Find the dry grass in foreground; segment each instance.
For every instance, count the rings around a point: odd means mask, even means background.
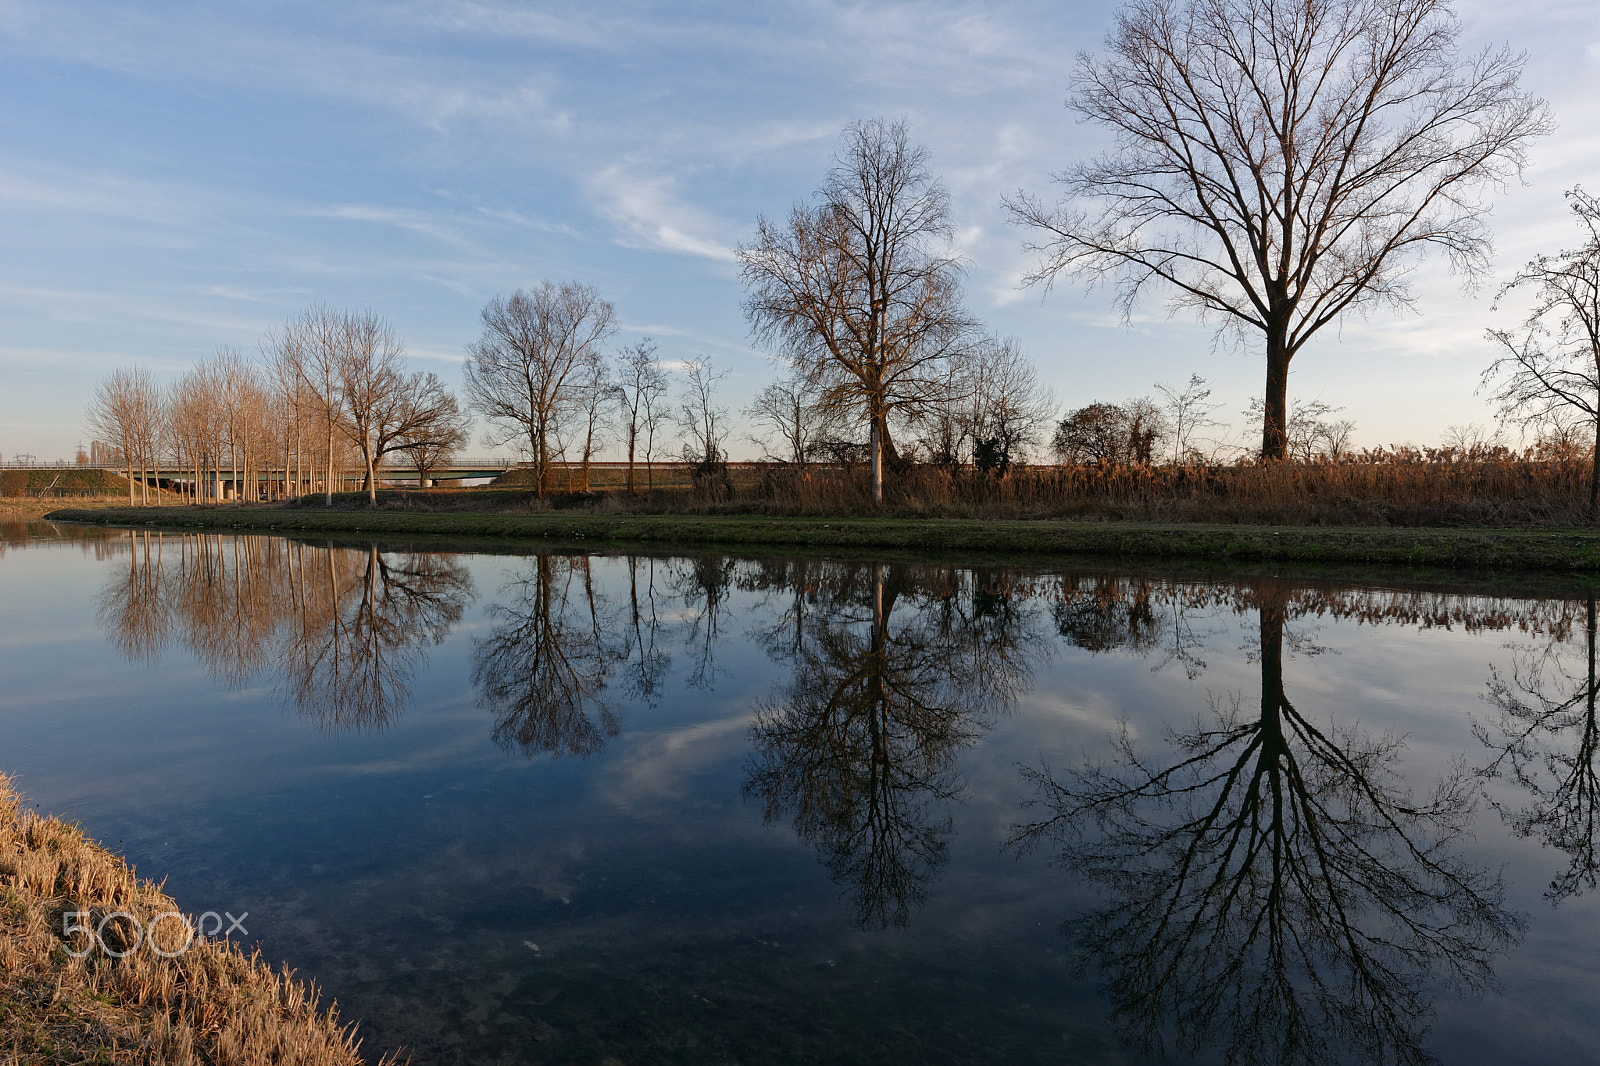
[[[143,943],[132,944],[133,925],[120,917],[106,922],[102,935],[109,949],[128,952],[120,960],[96,947],[83,958],[74,958],[67,948],[81,946],[87,935],[75,932],[71,944],[62,938],[63,916],[72,911],[87,911],[91,928],[113,911],[133,916],[147,931],[153,918],[179,909],[154,883],[140,880],[124,862],[85,837],[77,826],[25,810],[7,778],[0,774],[0,1063],[209,1064],[213,1066],[272,1064],[361,1064],[352,1026],[340,1024],[334,1007],[319,1008],[316,990],[285,971],[276,974],[254,954],[246,956],[228,940],[198,939],[180,953],[187,930],[172,917],[159,922]],[[176,954],[170,959],[149,948],[152,938],[159,949]]]

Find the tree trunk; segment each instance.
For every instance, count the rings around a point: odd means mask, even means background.
[[[1267,372],[1263,411],[1263,430],[1261,456],[1262,460],[1279,461],[1287,457],[1287,388],[1289,364],[1292,354],[1287,349],[1286,337],[1287,323],[1273,325],[1267,332]]]
[[[532,442],[534,453],[536,492],[536,497],[541,499],[546,495],[548,474],[548,456],[545,435],[545,428],[541,422],[534,433]]]
[[[1283,729],[1283,712],[1287,702],[1283,688],[1282,651],[1285,617],[1285,608],[1280,600],[1259,607],[1259,624],[1261,659],[1261,701],[1260,722],[1262,739],[1259,760],[1260,765],[1278,764],[1289,751]]]
[[[881,504],[883,499],[882,438],[879,421],[874,417],[871,427],[870,441],[871,463],[871,476],[873,500],[875,504]]]
[[[627,491],[630,496],[635,493],[635,453],[636,431],[630,426],[627,459]]]
[[[332,506],[334,456],[333,452],[334,440],[334,427],[331,418],[327,424],[327,458],[325,487],[325,506]]]
[[[1594,521],[1600,514],[1600,490],[1600,418],[1596,418],[1595,423],[1595,441],[1591,465],[1589,500],[1588,510],[1590,519]]]

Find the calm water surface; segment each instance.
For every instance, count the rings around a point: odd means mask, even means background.
[[[318,981],[361,1026],[369,1053],[407,1047],[419,1063],[1349,1062],[1542,1063],[1593,1061],[1600,1046],[1599,761],[1594,600],[1485,584],[1456,592],[1396,583],[1362,587],[1284,575],[1194,579],[1153,571],[566,551],[494,556],[267,537],[81,531],[38,524],[0,532],[0,766],[40,808],[77,818],[193,911],[246,912],[247,941]]]

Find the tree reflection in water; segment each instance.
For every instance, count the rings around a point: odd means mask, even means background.
[[[767,821],[790,818],[800,838],[820,851],[835,880],[845,886],[861,926],[903,925],[926,897],[928,884],[946,858],[951,818],[946,804],[962,790],[955,759],[1027,685],[1031,629],[1012,597],[953,570],[874,565],[806,575],[807,597],[797,596],[785,614],[794,635],[764,634],[770,650],[794,663],[792,676],[774,699],[758,704],[745,793],[763,801]]]
[[[1463,860],[1454,849],[1478,800],[1472,777],[1460,768],[1446,775],[1424,800],[1413,796],[1397,773],[1398,738],[1372,736],[1357,726],[1323,729],[1286,696],[1283,675],[1287,592],[1258,587],[1260,706],[1248,714],[1241,699],[1214,701],[1211,714],[1169,740],[1172,751],[1163,757],[1140,751],[1127,728],[1117,737],[1113,762],[1062,774],[1045,769],[1026,772],[1048,816],[1018,830],[1013,847],[1047,846],[1106,892],[1106,904],[1064,926],[1102,976],[1119,1027],[1140,1046],[1160,1050],[1170,1041],[1185,1055],[1220,1046],[1231,1063],[1431,1062],[1423,1043],[1432,987],[1451,980],[1476,989],[1490,981],[1492,956],[1520,935],[1521,920],[1505,908],[1499,878]]]
[[[1584,643],[1579,647],[1566,632],[1555,631],[1543,646],[1516,649],[1509,677],[1493,668],[1487,697],[1499,712],[1494,723],[1474,722],[1474,731],[1482,742],[1498,753],[1481,772],[1488,778],[1507,777],[1530,795],[1530,803],[1519,809],[1496,804],[1512,829],[1520,836],[1538,836],[1545,844],[1568,854],[1568,867],[1553,879],[1545,895],[1554,903],[1595,887],[1600,868],[1596,844],[1600,821],[1600,774],[1595,763],[1600,752],[1600,724],[1596,713],[1600,682],[1597,678],[1596,599],[1592,593],[1585,601]]]
[[[335,732],[382,728],[409,705],[411,680],[431,645],[437,645],[460,619],[473,590],[469,575],[449,555],[427,552],[389,552],[372,545],[361,548],[322,547],[278,538],[190,534],[159,540],[152,552],[148,533],[130,555],[129,570],[100,592],[100,615],[114,644],[132,659],[155,662],[175,634],[213,676],[235,687],[270,673],[287,699],[326,729]]]
[[[531,756],[538,754],[587,756],[598,752],[619,730],[618,718],[603,694],[609,672],[630,653],[630,644],[620,636],[626,632],[595,588],[588,556],[542,552],[528,559],[487,613],[501,621],[491,634],[475,643],[473,675],[480,702],[495,715],[494,737],[499,744]]]
[[[349,568],[342,576],[332,551],[322,553],[321,559],[290,558],[291,580],[298,589],[290,623],[290,655],[286,657],[284,682],[298,706],[314,709],[324,728],[335,731],[382,728],[410,704],[410,682],[427,646],[438,646],[461,617],[472,583],[465,570],[444,554],[431,553],[384,554],[373,544],[362,553],[358,567],[353,559],[344,559]],[[306,595],[321,579],[323,595]]]

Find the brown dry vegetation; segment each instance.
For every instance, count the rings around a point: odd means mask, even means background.
[[[315,987],[268,968],[254,953],[247,956],[227,940],[196,938],[189,948],[169,960],[141,944],[119,960],[94,949],[85,959],[72,958],[61,935],[65,913],[87,910],[91,927],[112,911],[133,915],[148,930],[151,918],[179,909],[154,883],[140,879],[124,862],[86,838],[78,826],[25,810],[7,778],[0,774],[0,1063],[228,1064],[351,1064],[362,1063],[352,1026],[340,1024],[334,1006],[319,1007]],[[170,953],[182,945],[187,931],[170,917],[154,926],[157,946]],[[114,950],[130,949],[131,927],[120,917],[106,924],[103,935]]]
[[[686,467],[656,473],[667,487],[629,496],[592,477],[591,492],[554,496],[554,508],[591,507],[609,513],[720,513],[819,516],[875,515],[948,518],[1041,518],[1269,525],[1452,527],[1568,526],[1588,522],[1588,460],[1553,450],[1515,454],[1501,448],[1467,449],[1379,449],[1340,459],[1304,462],[1169,465],[1099,464],[1014,467],[1001,479],[970,468],[910,467],[888,481],[885,506],[874,506],[866,467],[813,466],[805,469],[781,463],[731,464],[726,476],[694,479]],[[498,511],[543,509],[510,491],[392,494],[379,506],[396,510]],[[509,488],[518,484],[515,470],[490,488]]]

